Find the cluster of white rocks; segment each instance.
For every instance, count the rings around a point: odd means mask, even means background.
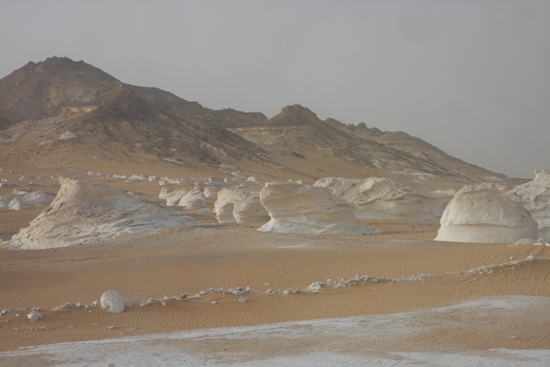
[[[537,260],[532,254],[523,260],[513,260],[505,263],[493,265],[486,266],[484,265],[480,267],[474,268],[469,270],[468,273],[469,276],[476,274],[492,274],[495,270],[500,269],[514,265],[519,265],[523,263],[529,262],[533,262]]]

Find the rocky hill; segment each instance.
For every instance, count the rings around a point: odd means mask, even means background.
[[[388,171],[393,174],[415,176],[430,175],[443,177],[460,182],[478,181],[511,182],[507,176],[495,173],[452,157],[435,147],[420,139],[401,132],[383,132],[376,128],[368,129],[364,123],[357,126],[344,124],[332,118],[322,121],[313,111],[299,105],[282,107],[281,113],[256,127],[243,127],[230,129],[235,133],[252,142],[270,147],[272,151],[297,157],[306,157],[311,154],[321,154],[325,157],[334,157],[363,166],[373,175],[387,176]],[[387,173],[376,172],[381,170]]]
[[[0,80],[0,120],[4,128],[0,135],[3,159],[19,160],[39,156],[46,159],[63,151],[65,156],[82,155],[93,156],[122,161],[135,161],[136,153],[143,153],[168,162],[185,165],[230,163],[248,157],[268,161],[259,147],[226,130],[223,125],[258,123],[267,119],[260,113],[247,113],[231,110],[217,111],[205,108],[196,102],[190,102],[162,90],[124,84],[103,71],[81,61],[75,62],[67,58],[54,57],[38,63],[29,63]]]
[[[38,160],[59,167],[71,161],[82,170],[88,169],[90,157],[104,164],[116,163],[141,165],[146,161],[155,168],[174,166],[193,170],[206,167],[212,172],[222,166],[231,166],[226,173],[236,172],[272,179],[304,179],[314,182],[321,177],[342,176],[353,178],[388,177],[404,184],[417,185],[451,182],[459,186],[465,183],[488,181],[504,184],[521,183],[507,177],[467,163],[453,157],[424,141],[401,132],[383,132],[376,128],[369,128],[363,123],[357,125],[345,124],[332,118],[322,121],[313,111],[299,105],[283,107],[279,114],[269,119],[260,112],[243,112],[230,109],[214,110],[157,88],[133,86],[122,82],[101,70],[82,61],[76,62],[68,58],[53,57],[37,63],[31,62],[0,80],[0,161],[4,164],[31,164]]]

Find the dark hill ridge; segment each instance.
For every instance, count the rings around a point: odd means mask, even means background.
[[[224,124],[248,124],[266,120],[263,114],[242,112],[228,109],[217,111],[205,108],[196,102],[190,102],[156,88],[138,87],[122,83],[103,71],[81,61],[75,62],[67,58],[54,57],[38,63],[29,63],[0,80],[0,121],[9,128],[0,132],[0,136],[4,141],[3,147],[15,156],[25,153],[47,155],[63,145],[64,149],[79,151],[90,150],[87,154],[115,158],[125,157],[129,159],[138,150],[165,159],[189,164],[193,161],[216,164],[252,157],[256,160],[267,160],[261,148],[226,130]],[[59,141],[59,137],[68,130],[79,137],[74,140]],[[45,146],[40,142],[52,140]]]
[[[30,62],[0,80],[0,120],[4,121],[0,128],[4,129],[18,122],[31,119],[35,120],[58,115],[63,107],[88,105],[103,93],[122,83],[115,78],[97,68],[82,61],[75,62],[68,58],[51,57],[40,63]]]
[[[368,129],[365,124],[353,125],[353,129],[337,120],[330,118],[324,121],[320,120],[316,114],[307,108],[297,105],[282,107],[280,113],[262,124],[255,127],[236,128],[231,130],[252,142],[268,146],[284,154],[289,151],[295,154],[306,155],[308,151],[356,162],[368,168],[389,170],[393,173],[415,175],[423,173],[447,177],[461,182],[491,180],[506,182],[510,179],[507,176],[495,173],[452,157],[422,140],[401,132],[393,133],[384,133],[376,128]]]

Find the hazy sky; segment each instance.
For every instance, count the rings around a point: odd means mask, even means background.
[[[316,112],[321,119],[332,117],[347,123],[365,122],[369,126],[391,131],[400,130],[421,138],[461,159],[510,176],[531,177],[533,169],[550,168],[550,0],[493,0],[469,0],[289,1],[113,1],[18,1],[0,0],[0,78],[31,60],[37,62],[51,56],[65,56],[92,64],[126,83],[158,87],[213,109],[229,107],[245,111],[260,111],[272,118],[284,105],[301,104]]]

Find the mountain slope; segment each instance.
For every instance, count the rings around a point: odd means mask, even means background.
[[[389,173],[416,176],[424,174],[444,177],[459,182],[483,181],[487,180],[505,183],[511,181],[507,176],[495,173],[452,157],[422,140],[403,133],[384,133],[375,128],[369,130],[363,124],[350,130],[350,126],[333,119],[321,120],[310,110],[298,105],[283,107],[280,113],[259,126],[230,129],[250,141],[267,146],[278,153],[305,157],[309,154],[321,154],[325,157],[335,157],[364,166],[367,170],[366,174],[388,177]]]
[[[252,114],[231,110],[218,111],[207,109],[195,102],[189,102],[170,93],[154,88],[137,87],[125,84],[100,70],[83,62],[75,62],[67,58],[51,58],[41,62],[28,64],[0,80],[1,122],[9,127],[1,132],[3,159],[14,159],[23,160],[27,157],[38,155],[45,158],[59,154],[59,149],[63,150],[63,156],[79,155],[100,156],[107,159],[136,161],[133,157],[138,152],[170,162],[192,166],[200,163],[216,165],[240,160],[249,156],[261,161],[269,161],[259,147],[226,130],[223,125],[242,118],[242,123],[265,120],[264,114]],[[77,137],[63,140],[62,135],[67,132]]]

